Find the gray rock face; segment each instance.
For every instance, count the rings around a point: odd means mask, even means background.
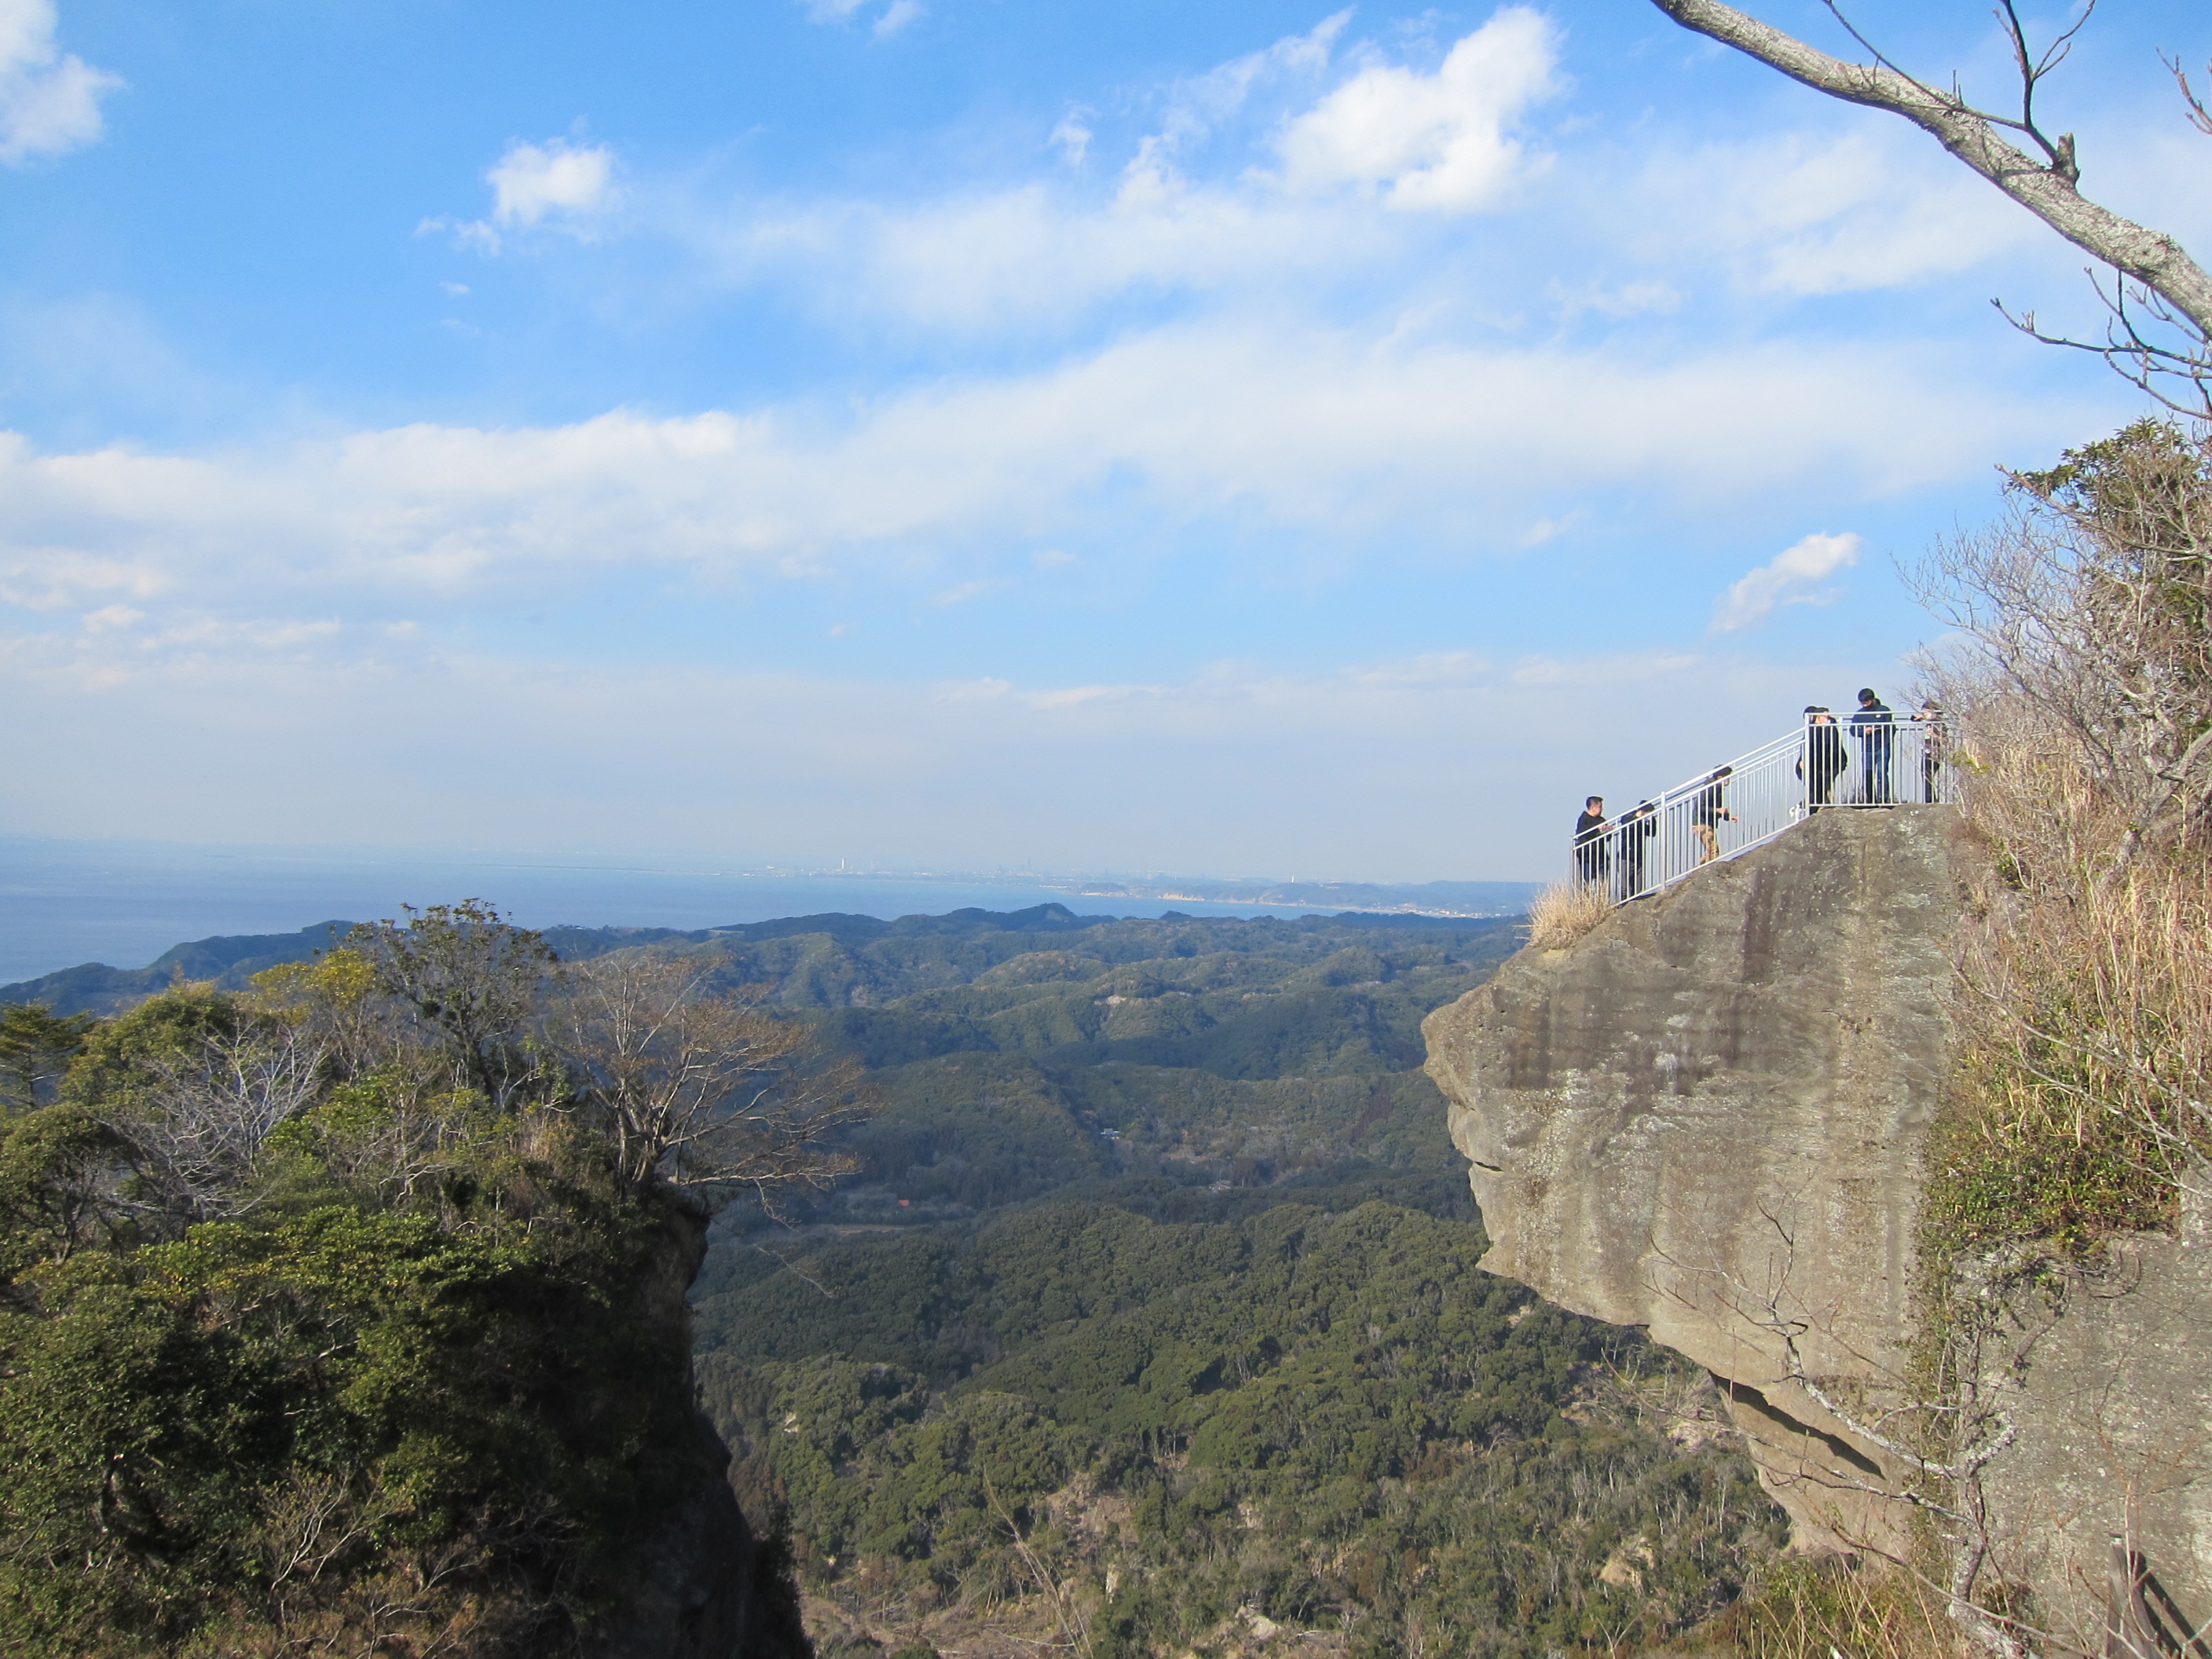
[[[648,1536],[637,1540],[626,1596],[586,1630],[579,1647],[584,1659],[811,1659],[812,1649],[801,1621],[799,1589],[787,1553],[772,1547],[750,1528],[727,1480],[731,1455],[704,1413],[694,1411],[654,1453],[692,1472],[689,1490]],[[706,1216],[689,1208],[671,1210],[657,1259],[658,1272],[641,1285],[641,1310],[649,1322],[690,1331],[685,1296],[706,1255]]]
[[[1791,1514],[1801,1545],[1903,1545],[1905,1506],[1882,1496],[1900,1483],[1888,1455],[1851,1432],[1791,1378],[1795,1368],[1838,1401],[1880,1396],[1905,1371],[1922,1142],[1948,1069],[1947,944],[1958,925],[1957,817],[1950,808],[1824,812],[1767,846],[1620,909],[1570,949],[1523,951],[1486,985],[1427,1020],[1428,1068],[1450,1102],[1450,1125],[1493,1243],[1482,1264],[1579,1313],[1649,1330],[1721,1377],[1765,1481]]]
[[[1649,1331],[1717,1374],[1768,1486],[1792,1516],[1797,1546],[1905,1551],[1911,1526],[1898,1460],[1822,1406],[1799,1378],[1863,1424],[1907,1397],[1923,1146],[1952,1061],[1945,1013],[1964,845],[1950,808],[1826,812],[1761,849],[1620,910],[1571,948],[1522,952],[1490,982],[1425,1022],[1430,1060],[1493,1243],[1482,1264],[1577,1312]],[[1990,1303],[1999,1331],[1983,1348],[1981,1386],[2014,1433],[1981,1474],[1990,1546],[1984,1579],[2027,1587],[2045,1650],[2105,1651],[2115,1537],[2154,1574],[2136,1616],[2185,1633],[2212,1613],[2212,1205],[2201,1192],[2185,1203],[2178,1236],[2117,1238],[2094,1273],[2045,1264],[2031,1282],[2009,1277],[2002,1259],[1961,1264],[1961,1273],[2015,1286]]]
[[[2117,1239],[2096,1273],[2069,1277],[2040,1317],[2023,1321],[2026,1364],[2007,1411],[2020,1431],[2012,1449],[1990,1465],[1984,1483],[1999,1570],[2036,1589],[2040,1618],[2059,1639],[2046,1648],[2101,1650],[2112,1538],[2125,1537],[2152,1573],[2145,1610],[2172,1632],[2191,1630],[2212,1615],[2212,1227],[2201,1192],[2185,1206],[2179,1237]]]

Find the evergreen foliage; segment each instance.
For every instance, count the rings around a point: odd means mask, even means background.
[[[483,909],[431,913],[428,936],[383,939],[387,960],[344,951],[269,975],[251,998],[183,984],[90,1030],[53,1100],[22,1102],[0,1130],[0,1649],[57,1659],[336,1651],[536,1656],[572,1651],[666,1547],[663,1521],[716,1477],[722,1454],[694,1407],[682,1294],[702,1252],[706,1213],[647,1172],[625,1171],[573,1077],[544,1060],[535,1036],[547,961],[541,944]],[[437,984],[393,968],[410,953],[436,955]]]
[[[1334,1651],[1534,1656],[1660,1639],[1723,1607],[1781,1541],[1782,1522],[1694,1389],[1698,1377],[1629,1334],[1564,1314],[1476,1267],[1486,1245],[1417,1041],[1420,1017],[1476,984],[1516,943],[1510,925],[1389,927],[1179,919],[1022,933],[1009,930],[852,940],[793,934],[754,947],[733,965],[875,1061],[884,1109],[848,1142],[862,1173],[811,1212],[799,1236],[729,1216],[694,1291],[700,1378],[750,1513],[786,1516],[825,1655],[878,1655],[915,1642],[994,1654],[1043,1640],[1103,1656],[1232,1653],[1270,1626],[1330,1637]]]

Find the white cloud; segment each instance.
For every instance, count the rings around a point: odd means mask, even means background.
[[[1525,167],[1522,146],[1507,132],[1531,104],[1557,89],[1555,32],[1548,20],[1530,8],[1514,6],[1500,9],[1485,26],[1456,42],[1434,75],[1381,64],[1365,68],[1288,125],[1279,140],[1286,180],[1294,189],[1316,190],[1348,185],[1379,187],[1386,206],[1462,213],[1490,204]]]
[[[1041,183],[914,205],[811,207],[688,228],[730,281],[773,275],[793,281],[805,303],[842,323],[889,314],[939,331],[995,333],[1058,323],[1131,291],[1258,292],[1307,288],[1342,270],[1378,264],[1401,243],[1357,204],[1284,202],[1246,190],[1192,185],[1163,175],[1123,186],[1105,202],[1070,203]]]
[[[1080,167],[1087,156],[1089,147],[1096,134],[1085,123],[1090,112],[1078,107],[1064,115],[1050,134],[1048,142],[1059,150],[1065,163],[1071,167]]]
[[[920,0],[890,0],[872,24],[871,33],[876,40],[886,40],[900,32],[927,14],[927,6]],[[873,3],[873,0],[805,0],[805,9],[810,21],[820,24],[848,23]]]
[[[0,0],[0,164],[18,165],[36,156],[62,154],[94,142],[103,131],[100,99],[124,84],[120,78],[59,52],[55,39],[57,16],[52,0]]]
[[[941,608],[949,608],[999,590],[1006,585],[1002,580],[983,579],[964,582],[943,590],[934,595],[932,603]]]
[[[918,0],[893,0],[872,25],[872,34],[876,40],[885,40],[896,34],[925,15],[927,8]]]
[[[0,438],[0,590],[19,605],[76,607],[152,602],[320,611],[339,592],[380,604],[546,592],[612,568],[688,569],[703,582],[814,579],[835,566],[914,585],[918,597],[997,573],[940,568],[945,562],[1115,531],[1131,520],[1279,526],[1310,546],[1507,549],[1564,497],[1626,487],[1675,504],[1769,499],[1808,483],[1878,494],[1939,482],[2080,429],[2080,406],[1978,392],[1942,351],[1914,345],[1722,349],[1671,366],[1645,367],[1601,352],[1483,350],[1441,345],[1382,351],[1358,334],[1258,323],[1160,329],[1042,372],[930,386],[831,419],[813,407],[653,419],[623,410],[568,426],[492,430],[419,424],[273,448],[198,457],[107,450],[42,456],[21,437]],[[1773,581],[1778,593],[1848,538],[1814,538],[1747,582],[1744,606]]]
[[[494,222],[501,227],[526,228],[538,224],[552,212],[581,216],[601,212],[612,205],[613,155],[605,145],[579,147],[556,138],[543,145],[515,141],[484,176],[495,191]]]
[[[1815,532],[1804,538],[1730,586],[1717,601],[1710,629],[1715,634],[1741,630],[1764,620],[1778,605],[1824,603],[1833,595],[1801,591],[1856,563],[1863,548],[1863,539],[1856,533],[1832,534]]]
[[[1735,264],[1746,287],[1797,297],[1896,288],[1965,271],[1996,257],[2017,255],[2052,240],[2029,215],[1909,131],[1869,124],[1837,132],[1781,134],[1749,143],[1660,152],[1647,166],[1639,189],[1647,208],[1633,223],[1630,241],[1673,257],[1722,255]]]
[[[1147,149],[1156,160],[1194,144],[1238,114],[1262,88],[1282,82],[1304,83],[1328,69],[1337,41],[1353,15],[1348,7],[1325,18],[1307,33],[1283,37],[1267,46],[1227,61],[1202,74],[1177,80],[1167,91],[1157,132],[1140,149],[1140,161]]]
[[[1107,141],[1092,110],[1071,108],[1048,135],[1063,166],[1036,182],[881,202],[702,203],[673,191],[643,206],[661,230],[702,257],[710,284],[787,283],[799,303],[839,325],[888,317],[934,329],[995,333],[1061,325],[1124,295],[1176,293],[1251,302],[1279,293],[1301,304],[1351,274],[1431,272],[1439,217],[1389,211],[1401,206],[1475,207],[1530,168],[1499,123],[1550,82],[1551,36],[1537,13],[1515,8],[1458,43],[1433,75],[1370,64],[1329,89],[1332,58],[1349,12],[1167,88],[1149,128],[1127,149],[1109,193],[1085,183]],[[1674,304],[1665,283],[1631,277],[1583,302],[1613,315]]]
[[[1592,313],[1617,319],[1641,314],[1670,314],[1680,309],[1683,295],[1668,282],[1654,279],[1638,280],[1616,285],[1594,282],[1571,288],[1554,280],[1547,283],[1546,295],[1559,309],[1563,320],[1571,322],[1584,313]]]

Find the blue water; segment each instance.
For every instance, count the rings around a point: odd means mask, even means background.
[[[0,836],[0,985],[93,961],[119,968],[142,968],[175,944],[213,936],[287,933],[328,920],[358,921],[398,915],[400,907],[483,897],[526,927],[630,925],[694,928],[840,910],[887,919],[975,907],[1005,911],[1057,900],[1078,913],[1148,917],[1171,909],[1198,915],[1307,915],[1307,908],[1085,898],[1038,886],[957,878],[779,875],[482,855],[438,855],[207,848],[151,842],[69,841]]]

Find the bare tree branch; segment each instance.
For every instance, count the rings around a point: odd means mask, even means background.
[[[1717,0],[1652,0],[1661,11],[1685,27],[1729,46],[1831,97],[1900,115],[1936,138],[1946,149],[2082,250],[2170,304],[2201,340],[2212,340],[2212,277],[2172,238],[2123,217],[2078,193],[2080,169],[2071,134],[2047,139],[2036,124],[2033,109],[2034,84],[2062,62],[2073,30],[2039,59],[2032,58],[2009,3],[2003,9],[2023,81],[2022,120],[1997,117],[1972,107],[1957,90],[1940,91],[1877,58],[1874,64],[1854,64],[1832,57]],[[2000,136],[2000,128],[2024,134],[2045,153],[2040,162]]]
[[[771,1211],[774,1194],[795,1183],[821,1186],[854,1166],[825,1144],[836,1130],[872,1115],[854,1066],[818,1063],[805,1027],[768,1016],[755,996],[733,999],[709,994],[705,983],[720,961],[621,953],[575,967],[571,991],[554,1012],[554,1037],[586,1099],[615,1142],[622,1170],[634,1181],[658,1177],[683,1186],[750,1187]]]
[[[109,1119],[109,1127],[127,1145],[152,1202],[147,1206],[179,1224],[248,1213],[263,1200],[265,1142],[273,1130],[311,1105],[319,1091],[322,1052],[290,1027],[280,1025],[208,1040],[191,1055],[158,1059],[149,1066],[152,1085],[138,1104]]]

